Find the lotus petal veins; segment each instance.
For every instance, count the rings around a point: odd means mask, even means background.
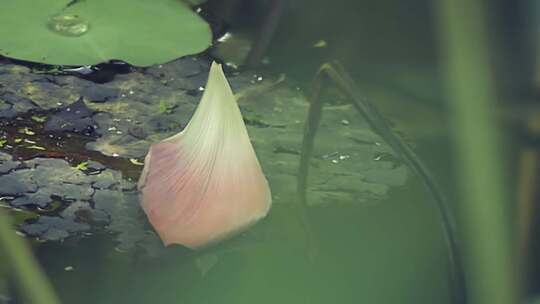
[[[182,132],[151,146],[145,160],[144,168],[138,186],[141,193],[141,204],[151,223],[160,236],[165,245],[176,243],[192,248],[200,247],[223,239],[246,228],[267,215],[271,205],[271,198],[269,186],[260,166],[252,146],[238,106],[220,65],[213,62],[205,92],[191,120]]]

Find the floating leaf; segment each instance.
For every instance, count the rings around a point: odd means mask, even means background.
[[[40,116],[34,115],[30,117],[32,118],[31,119],[36,122],[41,123],[46,121],[47,117],[45,116]]]
[[[171,114],[175,106],[173,105],[171,105],[164,100],[160,100],[159,105],[159,112],[163,114]]]
[[[75,168],[75,169],[83,171],[86,170],[88,170],[88,164],[89,166],[88,162],[82,162],[78,164]]]
[[[193,6],[197,6],[202,4],[206,2],[208,0],[183,0],[183,2],[187,3],[189,5]]]
[[[64,267],[64,270],[67,272],[73,271],[74,269],[74,267],[72,266],[68,266]]]
[[[42,150],[46,150],[45,148],[37,145],[33,145],[26,147],[29,149]]]
[[[131,163],[135,165],[142,166],[144,165],[144,163],[135,158],[131,158],[129,159]]]
[[[19,133],[25,134],[30,136],[35,135],[35,132],[30,129],[31,128],[25,127],[20,129],[19,128]]]
[[[313,44],[314,49],[315,48],[323,48],[327,46],[327,42],[324,40],[320,40]]]
[[[114,59],[122,60],[137,66],[146,66],[166,62],[185,55],[201,52],[211,44],[211,34],[208,24],[183,3],[175,0],[158,0],[154,1],[140,0],[94,0],[90,1],[46,0],[25,1],[15,0],[0,0],[0,18],[2,22],[0,29],[0,55],[18,59],[57,65],[92,65]]]

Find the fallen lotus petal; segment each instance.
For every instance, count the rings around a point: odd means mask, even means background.
[[[139,189],[142,195],[142,206],[153,226],[160,236],[165,245],[176,243],[192,248],[200,247],[223,239],[250,226],[267,214],[271,204],[270,190],[253,149],[239,109],[220,65],[213,63],[211,68],[207,85],[201,101],[190,122],[182,132],[159,143],[152,145],[145,159],[144,169],[139,181]]]

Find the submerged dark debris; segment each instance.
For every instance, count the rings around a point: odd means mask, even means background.
[[[49,158],[36,158],[26,161],[13,161],[8,154],[0,153],[0,167],[7,166],[13,168],[0,175],[0,193],[4,194],[3,201],[15,208],[24,208],[35,211],[40,215],[34,220],[25,222],[20,225],[21,231],[30,236],[35,236],[45,240],[59,240],[76,233],[90,231],[98,227],[110,224],[111,218],[116,216],[115,212],[119,201],[126,196],[136,196],[135,183],[123,177],[119,171],[108,169],[96,162],[92,162],[92,166],[83,171],[72,166],[64,160]],[[130,207],[137,211],[137,200],[133,199]]]

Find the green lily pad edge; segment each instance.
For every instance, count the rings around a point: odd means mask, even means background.
[[[64,0],[0,0],[0,19],[2,23],[0,30],[0,55],[20,60],[56,65],[80,66],[85,65],[93,65],[111,60],[121,60],[135,66],[143,67],[164,63],[183,56],[200,53],[211,45],[212,35],[209,25],[184,2],[176,0],[80,0],[76,1]]]

